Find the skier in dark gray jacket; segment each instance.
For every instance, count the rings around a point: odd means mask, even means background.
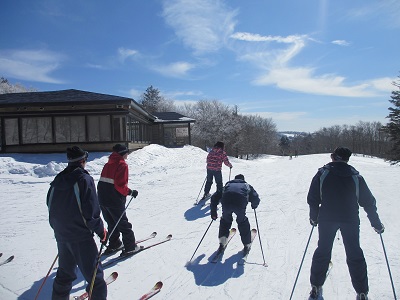
[[[363,252],[360,246],[359,235],[359,206],[363,207],[366,212],[372,226],[379,235],[385,231],[377,212],[376,201],[363,178],[355,168],[347,164],[352,153],[348,148],[338,147],[331,155],[331,162],[319,169],[317,173],[312,180],[307,198],[310,210],[310,222],[313,227],[318,225],[319,237],[318,246],[313,255],[312,262],[310,280],[312,287],[309,299],[322,299],[322,290],[331,257],[332,248],[336,232],[340,229],[346,253],[347,261],[352,283],[357,295],[357,299],[368,299],[368,288],[367,267]]]
[[[210,203],[211,217],[213,220],[217,220],[217,206],[221,201],[222,209],[222,215],[220,220],[219,235],[220,246],[221,250],[225,246],[233,220],[232,214],[235,213],[239,231],[241,236],[241,240],[244,246],[244,253],[246,254],[250,249],[251,238],[250,225],[246,213],[247,204],[250,202],[253,209],[257,208],[260,202],[259,196],[252,186],[245,181],[243,174],[235,175],[235,179],[227,182],[223,189],[222,193],[218,190],[211,198],[211,205]]]

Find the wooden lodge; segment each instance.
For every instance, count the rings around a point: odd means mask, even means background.
[[[57,91],[0,94],[0,133],[1,137],[0,152],[7,153],[37,153],[64,152],[66,148],[72,145],[78,145],[88,151],[111,151],[113,145],[117,143],[125,144],[130,150],[136,150],[152,143],[173,147],[178,147],[187,144],[191,144],[191,125],[195,120],[174,112],[149,113],[133,99],[124,97],[70,89]]]

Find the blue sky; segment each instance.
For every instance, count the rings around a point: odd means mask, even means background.
[[[177,104],[205,99],[212,100],[216,99],[230,105],[237,105],[241,114],[256,114],[273,119],[279,131],[291,130],[312,131],[332,125],[352,125],[360,121],[379,121],[386,124],[391,92],[396,89],[391,83],[398,78],[400,69],[400,0],[302,0],[269,1],[265,0],[120,0],[115,2],[96,0],[37,0],[33,1],[13,0],[2,0],[0,15],[0,76],[6,77],[11,83],[18,83],[44,91],[76,89],[129,97],[137,100],[150,84],[160,90],[163,96]]]

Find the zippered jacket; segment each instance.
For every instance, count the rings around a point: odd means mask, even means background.
[[[344,162],[331,162],[320,168],[312,180],[308,194],[307,199],[310,209],[310,218],[319,222],[327,221],[356,223],[360,224],[359,213],[359,206],[363,207],[366,212],[372,226],[376,228],[381,228],[381,223],[377,212],[376,201],[364,179],[355,168]]]
[[[222,169],[222,163],[231,168],[233,168],[232,167],[231,163],[230,163],[225,151],[221,148],[214,147],[212,149],[207,156],[207,168],[208,170],[219,171]]]
[[[217,211],[217,205],[221,202],[223,209],[228,207],[246,209],[248,203],[250,202],[253,209],[257,208],[260,202],[259,196],[252,186],[245,181],[241,179],[235,179],[226,183],[223,189],[222,195],[218,192],[214,193],[211,199],[210,209],[213,213]]]
[[[104,165],[98,185],[98,192],[100,205],[108,207],[121,208],[125,206],[126,198],[129,192],[128,183],[128,165],[120,154],[113,152],[109,157],[108,162]]]
[[[100,209],[93,179],[86,170],[81,167],[73,166],[69,166],[57,175],[52,183],[47,195],[47,204],[49,212],[49,222],[54,231],[56,240],[60,242],[76,242],[92,238],[94,232],[101,238],[104,234],[104,228],[103,223],[100,217]]]

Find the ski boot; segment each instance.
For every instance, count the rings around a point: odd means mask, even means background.
[[[361,293],[357,294],[356,300],[368,300],[368,298],[367,293]]]
[[[318,286],[312,285],[312,290],[310,291],[310,295],[308,299],[309,300],[323,300],[323,296],[322,295],[323,291],[322,286],[316,287]]]

